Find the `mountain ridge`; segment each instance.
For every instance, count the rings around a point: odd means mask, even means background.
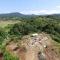
[[[0,14],[0,18],[2,16],[52,16],[50,15],[56,16],[60,16],[60,14],[47,14],[41,15],[29,14],[24,14],[17,12],[13,12],[11,13],[4,13]]]

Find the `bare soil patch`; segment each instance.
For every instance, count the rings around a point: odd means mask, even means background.
[[[17,44],[15,43],[10,43],[8,46],[7,44],[8,49],[7,47],[8,50],[13,52],[17,54],[18,57],[22,60],[60,60],[59,55],[58,57],[58,53],[57,55],[55,51],[53,48],[54,47],[53,44],[52,40],[47,34],[43,33],[39,34],[35,35],[37,36],[32,36],[30,35],[24,36],[20,42],[20,44],[18,43],[20,46],[21,47],[17,48]]]

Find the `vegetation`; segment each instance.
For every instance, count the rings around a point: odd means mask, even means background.
[[[41,16],[34,18],[33,18],[29,20],[25,20],[21,21],[21,23],[14,24],[14,26],[10,29],[9,34],[12,35],[21,36],[26,35],[30,33],[39,32],[45,32],[49,34],[50,34],[53,39],[54,40],[58,42],[60,42],[60,37],[59,32],[60,34],[60,21],[55,20],[48,18],[44,17],[40,17]]]
[[[0,16],[0,22],[1,20],[0,27],[0,50],[1,48],[4,52],[4,60],[18,60],[17,56],[16,58],[11,55],[7,52],[6,52],[4,48],[6,47],[4,46],[3,45],[4,41],[8,39],[6,38],[10,38],[11,40],[15,40],[14,41],[19,39],[23,37],[21,36],[27,35],[31,33],[38,32],[44,32],[50,34],[50,36],[51,36],[54,41],[55,39],[55,41],[60,43],[60,15],[54,15],[42,16],[38,16],[32,15],[28,16],[30,15],[24,16],[26,15],[22,15],[20,14],[19,16],[19,12],[17,15],[17,13],[14,15],[15,14],[11,15],[12,14],[8,15],[4,16],[5,15]]]
[[[5,39],[6,39],[7,34],[2,27],[1,29],[0,27],[0,44],[2,44],[4,40]]]
[[[9,52],[5,52],[4,55],[4,60],[19,60],[18,57],[14,56],[12,56]]]

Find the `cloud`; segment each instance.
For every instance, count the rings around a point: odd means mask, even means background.
[[[35,10],[26,10],[28,11],[23,11],[20,13],[27,14],[37,14],[41,11]]]
[[[56,10],[49,10],[45,12],[47,13],[45,14],[55,14],[60,12]]]
[[[60,4],[59,6],[56,6],[56,8],[60,8]]]
[[[54,9],[50,10],[44,9],[46,10],[31,10],[23,11],[20,13],[27,14],[34,14],[38,15],[49,14],[53,14],[60,13],[60,10]]]
[[[27,14],[34,14],[38,15],[49,14],[56,14],[60,13],[60,5],[58,5],[56,6],[51,9],[43,9],[39,10],[41,9],[36,10],[32,9],[34,10],[25,10],[20,13]]]
[[[42,14],[46,12],[48,10],[26,10],[28,11],[23,11],[20,13],[27,14],[37,14],[35,15],[39,14]]]

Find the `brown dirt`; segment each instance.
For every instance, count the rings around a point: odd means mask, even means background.
[[[60,60],[59,55],[58,57],[58,53],[57,55],[53,49],[53,45],[52,41],[50,37],[44,33],[40,34],[37,35],[39,36],[31,37],[30,35],[26,36],[24,36],[20,42],[20,48],[18,50],[14,51],[12,49],[16,47],[15,44],[16,46],[16,42],[14,45],[14,43],[6,46],[9,48],[7,48],[8,50],[14,52],[12,53],[16,52],[17,56],[18,54],[19,59],[24,60],[43,60],[41,59],[45,60]],[[39,56],[38,53],[41,52],[41,54]],[[13,47],[8,47],[11,46]],[[46,46],[48,47],[43,47]],[[41,57],[42,57],[43,58],[41,58]]]
[[[49,47],[45,49],[46,59],[47,60],[60,60],[60,58],[58,54],[57,55],[53,48],[54,47],[50,46]]]
[[[4,53],[0,52],[0,60],[3,60],[3,54]]]

